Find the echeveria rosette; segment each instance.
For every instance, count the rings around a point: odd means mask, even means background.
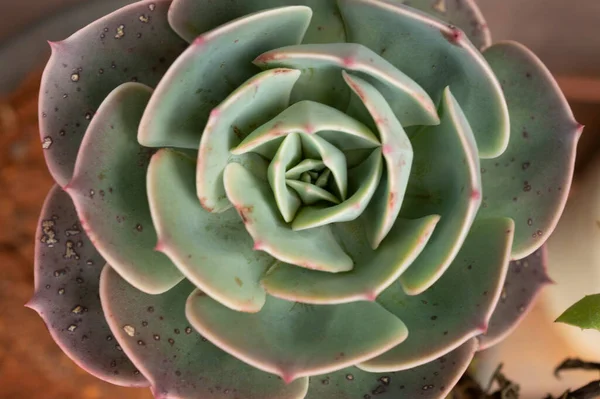
[[[549,73],[528,49],[512,42],[490,46],[489,33],[477,7],[471,2],[369,0],[319,0],[208,1],[139,1],[95,22],[61,43],[52,43],[53,53],[44,75],[40,103],[42,141],[48,164],[58,186],[51,191],[41,216],[36,264],[36,293],[29,306],[37,310],[66,354],[99,378],[126,386],[150,386],[157,398],[251,398],[444,397],[464,371],[477,348],[496,342],[517,323],[521,313],[505,307],[494,313],[497,301],[524,309],[547,278],[532,272],[521,283],[525,294],[509,302],[503,292],[510,260],[517,262],[540,247],[554,227],[570,184],[576,143],[581,129]]]

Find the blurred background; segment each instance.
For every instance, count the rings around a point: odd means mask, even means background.
[[[53,183],[45,167],[37,127],[37,95],[42,68],[49,55],[47,40],[60,40],[98,17],[133,1],[129,0],[0,0],[2,7],[0,30],[0,217],[0,312],[0,399],[38,398],[43,399],[63,399],[152,398],[147,391],[114,387],[90,377],[71,362],[52,341],[41,320],[33,311],[23,307],[33,291],[33,246],[38,214],[46,194]],[[600,209],[600,194],[597,204],[584,204],[575,194],[600,181],[600,109],[600,36],[596,33],[600,18],[600,1],[594,0],[478,0],[496,41],[510,39],[522,42],[537,53],[555,76],[571,104],[577,120],[587,126],[580,142],[572,200],[556,234],[550,243],[550,273],[556,284],[543,292],[534,308],[518,329],[503,343],[481,354],[477,360],[480,378],[485,381],[499,362],[503,363],[506,376],[520,384],[523,399],[540,399],[550,393],[556,397],[569,387],[575,388],[600,377],[597,372],[576,371],[564,373],[561,379],[553,377],[553,368],[569,356],[600,362],[600,332],[586,331],[553,323],[554,319],[571,304],[585,295],[600,291],[600,259],[583,245],[565,245],[566,239],[573,231],[582,230],[580,244],[598,237],[573,224],[575,220],[590,221],[598,232],[588,208]]]

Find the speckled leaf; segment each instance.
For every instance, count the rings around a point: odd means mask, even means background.
[[[268,179],[279,210],[286,224],[292,221],[302,202],[294,189],[289,188],[286,182],[286,171],[301,160],[302,156],[302,149],[301,140],[298,133],[293,133],[284,138],[268,168]]]
[[[149,166],[147,179],[150,207],[159,242],[157,249],[167,255],[187,278],[214,299],[235,310],[253,312],[260,310],[265,300],[265,293],[259,282],[266,269],[274,263],[274,259],[262,252],[253,251],[253,243],[237,213],[232,209],[219,214],[211,213],[202,208],[194,192],[194,172],[196,165],[195,160],[173,150],[163,149],[153,156]]]
[[[100,106],[96,117],[90,125],[81,146],[77,160],[73,178],[66,189],[73,199],[83,227],[102,256],[128,281],[142,291],[155,294],[167,291],[184,277],[164,254],[153,251],[158,239],[153,226],[146,191],[146,171],[152,151],[139,145],[136,138],[139,121],[151,95],[151,89],[139,83],[126,83],[113,91]]]
[[[516,229],[512,257],[518,259],[529,255],[545,242],[554,229],[563,210],[571,184],[574,166],[576,145],[584,127],[576,122],[568,103],[549,71],[531,51],[518,43],[506,42],[494,45],[485,51],[484,55],[501,82],[508,104],[512,126],[510,143],[506,152],[498,159],[482,161],[482,172],[484,203],[481,213],[486,216],[506,216],[515,219]]]
[[[345,23],[349,41],[361,44],[380,54],[397,68],[415,80],[431,97],[436,105],[440,101],[445,88],[450,86],[458,102],[464,111],[476,137],[480,156],[484,158],[492,158],[502,154],[508,144],[510,130],[508,113],[500,85],[487,63],[480,53],[466,38],[463,32],[393,0],[338,0]]]
[[[239,146],[233,149],[231,153],[239,155],[249,152],[256,152],[266,157],[271,158],[281,142],[284,136],[293,133],[301,133],[305,135],[317,136],[325,140],[340,151],[349,151],[358,149],[373,148],[379,146],[379,141],[367,126],[342,112],[326,105],[310,101],[302,101],[292,105],[276,117],[258,128],[244,139]],[[331,169],[330,164],[323,160],[327,166]]]
[[[212,212],[222,212],[232,206],[226,198],[223,182],[223,171],[228,162],[236,158],[230,156],[229,151],[257,127],[268,121],[284,110],[288,106],[291,90],[301,72],[288,69],[273,69],[256,75],[243,84],[230,95],[217,107],[212,111],[201,138],[197,172],[197,193],[204,208]]]
[[[283,46],[296,44],[301,41],[311,17],[311,9],[295,6],[274,9],[247,16],[219,27],[195,39],[193,43],[172,65],[158,86],[149,104],[140,126],[140,144],[152,147],[161,147],[170,146],[194,149],[199,147],[201,134],[209,118],[211,110],[224,100],[229,94],[258,72],[252,61],[257,56],[266,51]]]
[[[463,30],[466,34],[471,42],[480,50],[491,45],[491,34],[486,22],[475,0],[400,0],[403,4],[419,9]]]
[[[300,209],[291,226],[296,232],[302,230],[310,229],[332,223],[346,222],[354,220],[361,215],[368,205],[380,182],[383,168],[383,164],[381,151],[378,147],[372,153],[364,162],[352,169],[348,170],[348,198],[337,205],[327,207],[317,206],[306,206]]]
[[[193,330],[185,315],[185,301],[194,287],[186,279],[164,294],[158,295],[149,295],[137,290],[120,277],[114,270],[107,266],[102,273],[100,284],[102,304],[112,331],[123,349],[151,383],[154,396],[158,399],[194,399],[198,398],[227,399],[238,397],[246,399],[303,399],[309,382],[304,378],[288,385],[276,377],[250,367],[217,348]]]
[[[600,308],[600,294],[595,294],[593,295],[587,295],[582,299],[573,305],[557,318],[556,322],[568,324],[583,329],[583,330],[588,329],[600,330],[600,312],[598,311]]]
[[[475,339],[471,339],[453,351],[427,364],[406,371],[383,373],[370,373],[353,367],[333,373],[311,378],[308,393],[305,399],[345,399],[352,398],[375,399],[437,399],[446,397],[466,370],[471,361],[478,344]]]
[[[413,148],[403,128],[385,99],[375,87],[359,77],[343,72],[346,83],[350,86],[365,112],[373,121],[378,130],[385,162],[385,172],[372,201],[366,210],[368,235],[372,248],[377,248],[393,226],[399,213],[403,200],[408,182],[413,158]]]
[[[312,100],[344,110],[348,103],[350,93],[342,75],[343,70],[349,71],[371,83],[385,98],[403,126],[439,124],[439,120],[434,103],[427,93],[414,81],[383,58],[365,46],[353,43],[337,44],[304,45],[290,46],[272,50],[259,56],[254,63],[263,68],[283,67],[296,69],[304,71],[292,93],[292,102],[303,100]]]
[[[345,30],[335,0],[268,0],[254,1],[240,0],[218,1],[174,0],[169,13],[169,20],[174,30],[187,40],[191,42],[199,35],[218,26],[245,15],[266,9],[288,5],[302,5],[310,7],[314,14],[304,40],[307,43],[323,43],[330,42],[334,43],[345,42]]]
[[[397,280],[404,270],[414,261],[428,241],[439,219],[437,214],[417,220],[406,220],[398,219],[386,238],[377,250],[372,249],[364,227],[364,217],[352,222],[333,225],[333,231],[355,262],[355,266],[352,271],[340,274],[333,274],[299,268],[291,265],[280,264],[269,271],[262,281],[263,286],[269,294],[283,299],[305,303],[322,304],[344,303],[361,300],[375,300],[379,294]]]
[[[277,209],[272,192],[267,182],[263,182],[256,178],[241,165],[233,163],[226,166],[224,179],[227,196],[237,210],[254,242],[254,249],[263,251],[284,262],[307,268],[331,272],[339,272],[351,270],[353,266],[353,261],[343,250],[335,239],[329,226],[324,226],[304,231],[293,231],[284,221]]]
[[[498,343],[511,333],[518,325],[533,305],[536,298],[543,287],[552,282],[547,273],[546,261],[547,255],[544,245],[531,255],[521,260],[510,262],[506,280],[498,303],[491,318],[487,332],[479,337],[479,350],[484,350]]]
[[[287,383],[301,377],[317,375],[342,369],[382,353],[406,339],[407,333],[406,326],[396,317],[374,302],[356,302],[331,306],[307,305],[283,300],[268,296],[264,308],[256,314],[236,312],[225,307],[199,291],[195,291],[188,299],[186,313],[188,319],[196,329],[213,343],[222,349],[256,368],[281,376]]]
[[[156,85],[169,66],[188,44],[172,31],[167,20],[167,11],[172,1],[166,0],[143,0],[127,6],[92,23],[62,42],[52,43],[52,55],[45,69],[41,84],[39,109],[40,115],[40,134],[49,170],[57,183],[63,186],[69,181],[72,175],[78,150],[89,122],[106,96],[120,84],[134,80],[152,86]]]
[[[115,342],[104,316],[99,299],[99,277],[105,262],[98,253],[81,227],[75,209],[69,196],[55,185],[48,194],[41,214],[36,236],[35,263],[35,293],[26,306],[32,308],[41,316],[52,336],[61,349],[76,363],[85,370],[98,378],[117,385],[142,387],[149,385],[148,381],[140,374]]]
[[[507,272],[514,228],[513,220],[504,218],[479,220],[475,223],[463,247],[451,266],[437,283],[424,293],[418,296],[407,296],[402,290],[399,284],[394,284],[380,295],[378,302],[405,322],[409,330],[409,337],[405,342],[382,355],[359,365],[361,369],[374,372],[397,370],[404,370],[424,364],[444,355],[473,337],[485,332],[495,307],[499,299]]]
[[[441,219],[432,238],[423,252],[400,279],[406,292],[413,295],[421,293],[432,285],[445,271],[461,248],[481,203],[481,194],[480,169],[474,137],[469,124],[449,89],[446,89],[440,109],[441,125],[425,129],[413,138],[414,160],[407,193],[400,215],[409,218],[421,217],[432,214],[441,214]]]

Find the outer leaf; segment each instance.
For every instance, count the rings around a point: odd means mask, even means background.
[[[281,376],[288,383],[300,377],[316,375],[339,370],[382,353],[406,339],[407,332],[405,324],[374,302],[356,302],[331,306],[310,306],[269,297],[260,313],[252,314],[236,312],[224,307],[199,291],[195,291],[188,299],[186,310],[188,319],[200,333],[222,349],[256,368]]]
[[[371,84],[360,78],[343,72],[344,78],[355,94],[360,100],[363,109],[373,121],[378,130],[382,146],[382,151],[386,166],[385,173],[374,199],[366,210],[368,235],[369,235],[372,248],[377,248],[393,226],[400,211],[408,182],[413,158],[413,151],[412,146],[403,128],[385,99]]]
[[[480,158],[493,158],[503,153],[507,146],[510,132],[508,112],[500,86],[492,71],[477,49],[466,39],[464,33],[453,26],[449,26],[414,9],[404,6],[393,0],[338,0],[348,35],[348,41],[361,44],[380,54],[397,68],[416,81],[431,97],[435,104],[439,102],[446,87],[450,86],[457,100],[467,117],[476,137]]]
[[[419,294],[431,286],[446,270],[460,249],[470,229],[481,202],[481,186],[478,160],[475,141],[469,124],[449,89],[446,89],[441,106],[441,125],[427,129],[419,134],[412,141],[415,157],[408,189],[401,215],[410,218],[421,217],[432,214],[441,214],[441,219],[432,238],[422,254],[400,279],[402,286],[410,295]]]
[[[257,312],[265,303],[265,293],[258,283],[266,270],[275,260],[265,253],[253,251],[251,238],[247,233],[242,222],[234,209],[218,214],[210,213],[201,207],[194,192],[194,178],[195,160],[173,150],[163,149],[153,156],[148,171],[148,196],[153,219],[159,238],[158,250],[167,255],[188,279],[216,300],[233,309],[240,311]]]
[[[440,122],[433,102],[429,96],[418,84],[379,55],[370,49],[358,44],[351,43],[343,44],[331,44],[290,46],[272,50],[260,56],[253,62],[263,68],[283,67],[303,70],[303,75],[292,92],[292,101],[311,100],[332,106],[344,111],[349,99],[349,92],[341,71],[348,70],[366,80],[382,93],[397,117],[404,126],[419,125],[434,125]]]
[[[202,135],[198,157],[197,182],[196,186],[198,195],[204,208],[213,212],[222,212],[231,206],[226,197],[223,181],[223,170],[229,161],[240,162],[239,157],[231,157],[229,151],[258,126],[263,124],[281,112],[288,106],[290,93],[301,72],[287,69],[273,69],[254,76],[238,88],[217,107],[213,110]],[[242,161],[246,161],[251,157],[241,156]]]
[[[153,250],[158,239],[153,225],[146,193],[146,170],[152,152],[137,143],[136,136],[140,119],[151,94],[151,89],[137,83],[127,83],[114,90],[100,106],[96,119],[91,123],[80,149],[73,178],[66,189],[73,199],[83,227],[102,256],[128,281],[142,291],[155,294],[169,290],[184,277],[165,255]]]
[[[102,304],[112,331],[122,347],[151,383],[154,396],[159,399],[194,399],[198,398],[229,399],[235,396],[247,399],[302,399],[306,393],[308,382],[306,378],[287,385],[277,378],[250,367],[220,350],[194,331],[185,317],[185,300],[194,286],[185,280],[172,289],[162,295],[151,295],[145,294],[131,286],[108,266],[102,272],[100,284]]]
[[[192,44],[172,65],[158,86],[148,106],[140,127],[140,143],[152,147],[174,146],[182,148],[197,149],[200,142],[200,135],[208,121],[211,110],[224,100],[229,94],[257,72],[251,62],[257,55],[274,48],[299,43],[304,35],[312,14],[309,8],[297,6],[273,9],[250,15],[222,26],[199,37]]]
[[[576,303],[559,316],[556,321],[585,329],[591,329],[600,330],[600,294],[596,294],[594,295],[588,295]]]
[[[547,256],[544,246],[523,260],[511,261],[500,299],[489,323],[489,327],[485,334],[479,336],[479,350],[484,350],[498,343],[511,333],[525,316],[542,288],[552,282],[547,274],[546,261]]]
[[[495,307],[499,299],[508,268],[510,250],[514,229],[513,220],[496,218],[476,221],[463,247],[451,266],[437,283],[423,294],[417,297],[404,294],[397,283],[382,293],[378,300],[384,307],[405,321],[409,330],[409,337],[405,342],[382,355],[359,365],[361,369],[373,372],[381,372],[395,370],[404,370],[424,364],[444,355],[473,337],[485,332]]]
[[[529,255],[542,245],[554,229],[563,210],[571,184],[574,166],[576,145],[584,126],[577,123],[565,98],[549,71],[531,51],[518,43],[504,42],[490,47],[484,54],[502,84],[508,104],[512,125],[510,146],[499,159],[482,161],[482,178],[485,197],[481,215],[492,216],[507,216],[515,219],[516,229],[512,257],[518,259]]]
[[[304,40],[307,43],[316,43],[329,42],[336,43],[345,42],[345,30],[335,0],[270,0],[254,1],[240,0],[216,1],[175,0],[169,12],[169,20],[174,30],[187,40],[191,42],[199,35],[237,18],[245,16],[251,13],[285,5],[304,5],[311,8],[314,14]]]
[[[354,367],[346,369],[330,374],[312,378],[306,399],[346,399],[350,398],[379,399],[412,399],[416,398],[431,399],[437,399],[446,397],[466,370],[477,347],[476,339],[471,339],[453,351],[427,364],[401,372],[377,373],[368,373]]]
[[[57,183],[63,186],[70,180],[74,169],[76,157],[87,127],[101,103],[110,92],[122,83],[134,80],[154,87],[162,77],[168,67],[188,45],[170,29],[167,20],[167,11],[171,0],[143,0],[127,6],[88,25],[64,41],[51,44],[52,55],[45,69],[41,84],[39,108],[40,116],[40,133],[49,170]]]
[[[419,9],[463,30],[466,34],[471,42],[480,50],[486,48],[491,45],[491,34],[486,22],[475,0],[400,0],[403,4]]]
[[[35,310],[44,321],[53,338],[62,350],[76,363],[91,374],[103,380],[117,385],[143,387],[149,385],[147,380],[141,375],[123,352],[119,351],[104,316],[99,299],[99,276],[104,265],[104,261],[81,228],[75,209],[69,196],[55,185],[46,198],[36,234],[35,265],[35,293],[26,306]]]
[[[303,303],[324,304],[344,303],[361,300],[375,300],[380,293],[395,282],[420,253],[428,241],[439,219],[437,215],[415,220],[406,220],[398,219],[387,237],[376,251],[372,249],[365,233],[364,224],[364,217],[352,222],[333,225],[334,232],[356,264],[353,270],[342,274],[333,274],[299,268],[295,266],[281,264],[269,271],[262,281],[263,286],[269,294],[284,299]]]
[[[254,240],[254,249],[261,250],[282,261],[307,268],[331,272],[339,272],[351,270],[353,266],[352,259],[344,252],[333,236],[329,227],[324,226],[305,231],[292,231],[277,211],[277,207],[268,183],[260,181],[240,165],[234,163],[227,166],[224,177],[227,194],[229,199],[235,207],[245,224],[248,232]]]

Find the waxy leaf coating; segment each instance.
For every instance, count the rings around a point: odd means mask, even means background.
[[[575,149],[581,130],[549,72],[529,50],[511,41],[492,45],[489,29],[474,0],[147,0],[134,3],[82,29],[64,42],[52,43],[53,53],[44,74],[40,96],[41,144],[56,184],[43,210],[36,252],[36,292],[29,305],[41,314],[59,345],[74,360],[99,378],[121,385],[149,386],[157,399],[309,399],[446,398],[477,351],[497,343],[516,326],[543,285],[548,283],[542,246],[560,218],[572,178]],[[593,325],[572,312],[563,317],[572,324]]]

